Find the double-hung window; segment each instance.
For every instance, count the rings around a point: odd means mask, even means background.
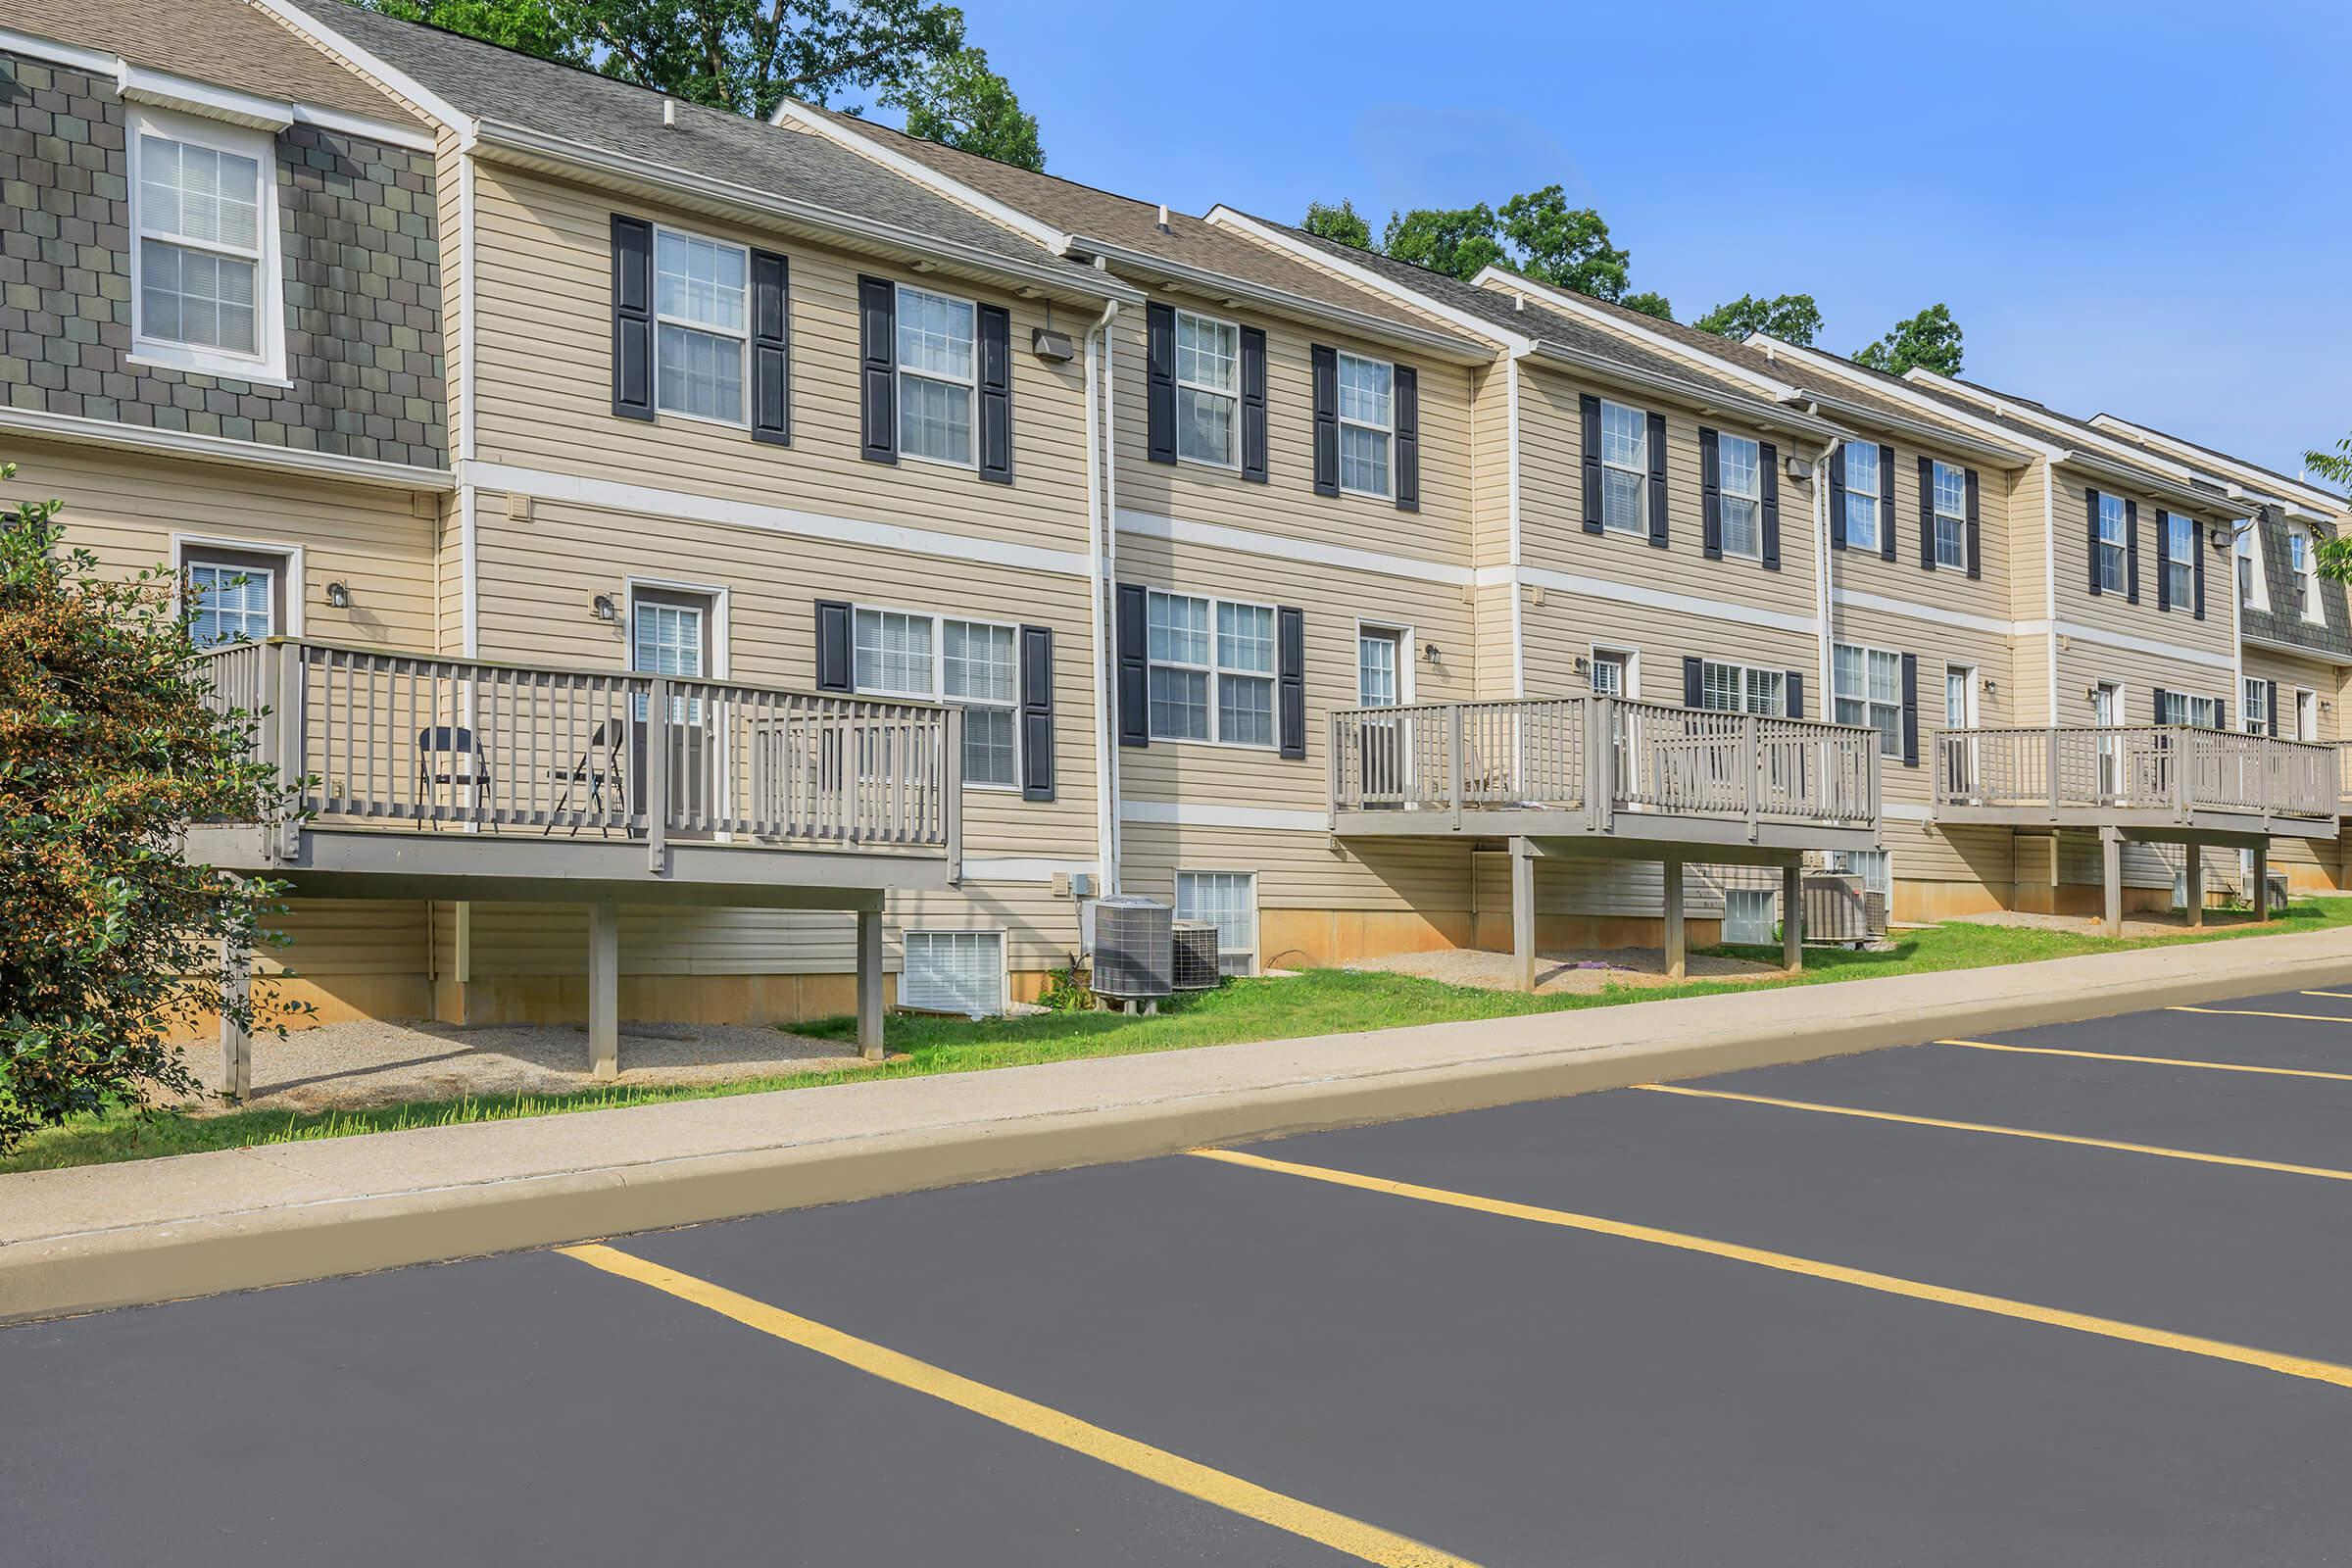
[[[133,358],[234,378],[283,379],[283,358],[276,236],[275,155],[270,134],[139,108],[132,116]]]
[[[2128,518],[2126,502],[2120,497],[2100,492],[2098,500],[2097,540],[2097,565],[2099,586],[2103,593],[2125,593],[2128,587]]]
[[[1147,596],[1150,735],[1155,739],[1214,741],[1268,749],[1275,745],[1275,612],[1271,607],[1154,592]]]
[[[1017,732],[1018,682],[1015,628],[1010,625],[862,607],[856,612],[854,631],[854,681],[859,691],[952,703],[962,710],[964,781],[971,786],[1011,789],[1019,786]]]
[[[1604,530],[1645,536],[1647,532],[1646,500],[1648,468],[1648,418],[1642,411],[1604,400],[1601,405],[1601,519]]]
[[[1966,474],[1963,468],[1936,461],[1932,466],[1934,536],[1934,557],[1938,566],[1965,570],[1968,566],[1967,538]]]
[[[2268,611],[2268,593],[2262,567],[2257,522],[2249,519],[2234,528],[2233,552],[2237,590],[2240,604],[2246,608]]]
[[[2198,523],[2193,517],[2178,514],[2167,513],[2165,546],[2166,603],[2173,608],[2187,608],[2193,604],[2194,585],[2193,576]]]
[[[1901,660],[1896,653],[1840,643],[1834,646],[1834,718],[1838,723],[1876,727],[1880,732],[1883,755],[1902,755]]]
[[[900,447],[908,456],[960,466],[972,466],[976,357],[976,308],[972,302],[903,284],[898,287],[897,335],[898,340]]]
[[[1391,496],[1391,448],[1394,429],[1394,365],[1342,352],[1337,356],[1340,482],[1343,491],[1387,499]]]
[[[290,557],[268,552],[190,545],[182,550],[180,567],[192,640],[200,647],[262,640],[286,630]]]
[[[2288,534],[2289,556],[2296,612],[2307,621],[2318,622],[2324,619],[2318,590],[2317,559],[2310,534],[2300,527],[2294,527]]]
[[[2169,725],[2185,725],[2210,729],[2219,727],[2220,704],[2216,698],[2174,692],[2160,692],[2157,723]]]
[[[1240,366],[1239,327],[1233,323],[1180,310],[1176,314],[1176,439],[1179,459],[1227,467],[1238,466]]]
[[[1709,710],[1751,713],[1768,716],[1786,716],[1785,672],[1710,661],[1701,661],[1701,708]]]
[[[1761,477],[1758,443],[1751,439],[1722,433],[1716,439],[1718,456],[1720,539],[1723,555],[1760,560],[1762,554],[1761,515]]]
[[[1886,520],[1881,517],[1880,449],[1875,443],[1847,441],[1842,448],[1845,517],[1845,540],[1850,549],[1873,551],[1882,549],[1881,530]]]
[[[2242,680],[2241,699],[2241,722],[2244,732],[2253,735],[2264,735],[2268,733],[2269,688],[2267,681],[2261,678],[2247,677]]]
[[[736,245],[662,228],[655,232],[655,294],[657,326],[656,396],[660,412],[736,424],[744,423],[748,328],[748,251]]]

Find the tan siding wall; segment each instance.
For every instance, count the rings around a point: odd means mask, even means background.
[[[2022,621],[2046,619],[2050,612],[2046,586],[2049,572],[2045,500],[2050,478],[2047,466],[2037,462],[2015,474],[2007,501],[2010,542],[2009,605],[2011,617]]]
[[[465,377],[460,373],[470,348],[466,335],[469,324],[462,305],[466,271],[462,181],[467,160],[454,132],[444,128],[436,133],[435,189],[438,233],[443,239],[438,258],[443,304],[441,314],[449,440],[447,450],[453,459],[462,454],[461,432],[465,429]]]
[[[2013,574],[2023,563],[2014,542],[2008,473],[1968,463],[1949,452],[1891,441],[1894,454],[1893,560],[1860,549],[1832,550],[1834,587],[2003,620],[2013,618]],[[1963,571],[1944,566],[1931,571],[1921,565],[1921,489],[1918,466],[1921,455],[1979,472],[1981,577],[1971,581]],[[2038,581],[2038,556],[2030,564]]]
[[[1472,564],[1481,567],[1508,564],[1510,558],[1511,497],[1511,381],[1520,372],[1511,362],[1505,361],[1480,370],[1476,376],[1472,414],[1472,495],[1473,532]]]
[[[2203,539],[2211,518],[2199,518],[2197,550],[2205,560],[2207,571],[2207,615],[2199,621],[2186,605],[2161,612],[2157,607],[2157,574],[2162,559],[2157,501],[2062,469],[2056,473],[2056,584],[2060,618],[2085,626],[2182,647],[2226,658],[2232,653],[2234,634],[2230,608],[2233,566],[2228,555],[2214,553]],[[2088,592],[2089,547],[2085,490],[2093,488],[2137,502],[2139,521],[2139,602],[2132,605],[2125,594]]]
[[[2313,692],[2316,731],[2308,738],[2330,742],[2344,737],[2343,708],[2336,693],[2343,670],[2327,662],[2250,645],[2243,651],[2243,672],[2246,678],[2276,681],[2278,687],[2278,705],[2281,732],[2289,738],[2296,738],[2295,689],[2299,688]],[[2243,716],[2233,708],[2232,720],[2235,724]]]

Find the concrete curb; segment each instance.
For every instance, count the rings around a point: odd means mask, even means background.
[[[2326,932],[2052,960],[2039,963],[1398,1030],[1311,1044],[1379,1046],[1381,1058],[1356,1071],[1349,1052],[1333,1051],[1302,1074],[1296,1042],[1276,1042],[821,1090],[829,1098],[956,1083],[1066,1089],[1085,1070],[1080,1100],[1042,1093],[1031,1108],[918,1125],[793,1140],[773,1123],[743,1145],[673,1155],[627,1152],[625,1135],[699,1104],[759,1111],[809,1092],[584,1113],[548,1122],[605,1121],[572,1166],[480,1179],[432,1179],[482,1147],[486,1124],[333,1141],[429,1156],[391,1166],[374,1190],[318,1181],[325,1195],[149,1218],[139,1204],[142,1173],[220,1155],[0,1178],[0,1324],[577,1241],[1404,1117],[1458,1111],[1993,1031],[2352,980],[2352,934]],[[71,1227],[7,1239],[10,1184],[81,1176],[89,1212]],[[271,1150],[281,1164],[319,1158],[322,1143]],[[1411,1059],[1425,1037],[1433,1060]]]

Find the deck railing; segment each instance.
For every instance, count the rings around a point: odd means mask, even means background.
[[[2337,762],[2328,747],[2190,725],[1980,728],[1948,731],[1937,738],[1936,806],[2051,811],[2102,808],[2168,811],[2180,818],[2199,811],[2274,816],[2332,817],[2341,795]]]
[[[1592,831],[1606,831],[1617,812],[1657,813],[1759,822],[1876,826],[1879,782],[1877,731],[1852,726],[1678,708],[1620,699],[1577,698],[1353,709],[1332,713],[1329,737],[1332,811],[1405,810],[1448,813],[1457,827],[1472,812],[1513,808],[1586,812]]]
[[[2339,809],[2347,814],[2352,814],[2352,742],[2341,741],[2329,743],[2336,754],[2336,776],[2339,806]]]
[[[870,848],[960,854],[961,711],[934,704],[825,696],[743,683],[364,650],[295,638],[223,647],[205,656],[216,710],[254,712],[252,755],[278,767],[297,818],[330,826],[462,826],[471,831],[642,839],[658,853],[672,838],[796,848]]]

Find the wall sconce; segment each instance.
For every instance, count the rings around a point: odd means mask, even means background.
[[[1592,660],[1587,656],[1576,656],[1574,662],[1574,671],[1580,677],[1590,677]]]
[[[1434,666],[1440,663],[1440,651],[1438,646],[1433,642],[1423,644],[1422,657],[1424,662]]]
[[[1990,677],[1984,677],[1981,682],[1981,694],[1987,698],[1996,696],[1999,688],[1997,680]]]
[[[2095,704],[2099,694],[2099,687],[2097,683],[2085,688],[2084,695],[2086,703]]]
[[[339,580],[330,582],[326,585],[325,594],[326,602],[329,607],[336,610],[348,610],[351,605],[351,595],[347,584]]]
[[[2226,552],[2232,547],[2235,530],[2229,524],[2216,524],[2209,531],[2210,546],[2217,552]]]
[[[600,593],[592,600],[592,611],[595,618],[603,622],[612,623],[617,620],[617,611],[613,599],[609,595]]]

